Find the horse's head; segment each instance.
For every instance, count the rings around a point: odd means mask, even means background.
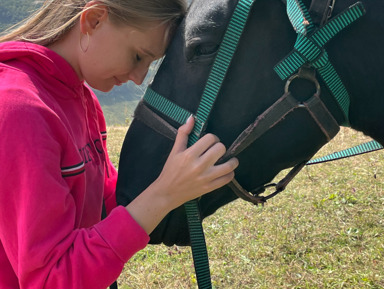
[[[282,0],[256,0],[251,9],[250,15],[210,116],[206,131],[216,134],[225,145],[229,148],[242,132],[253,123],[284,94],[285,84],[272,68],[291,51],[296,39],[296,34],[286,14],[286,7]],[[227,26],[238,0],[194,0],[186,17],[178,29],[172,42],[151,86],[152,89],[190,112],[196,111],[208,77]],[[280,171],[309,159],[329,140],[307,109],[294,109],[294,112],[283,115],[276,124],[267,123],[270,128],[237,155],[240,165],[236,171],[236,179],[246,191],[261,192],[263,186],[271,181]],[[125,139],[120,159],[117,192],[118,203],[125,205],[133,199],[149,185],[159,174],[173,144],[171,140],[156,132],[141,121],[135,117]],[[180,207],[169,214],[151,235],[151,243],[177,244],[182,245],[189,243],[189,236],[184,208]],[[199,201],[201,212],[203,218],[213,213],[222,206],[238,198],[229,187],[226,186],[202,197]],[[289,88],[294,99],[304,103],[314,94],[316,89],[311,81],[299,79],[292,82]],[[343,120],[343,115],[337,104],[320,80],[321,99],[326,103],[336,122],[340,124]],[[166,116],[158,112],[156,113],[174,126],[179,126]],[[304,1],[308,6],[310,1]]]

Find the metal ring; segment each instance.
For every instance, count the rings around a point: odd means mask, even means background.
[[[288,93],[289,91],[289,87],[293,80],[297,78],[307,79],[308,80],[313,82],[316,88],[316,94],[320,95],[320,85],[317,79],[314,77],[307,76],[296,73],[297,74],[292,75],[286,82],[285,87],[285,93]]]

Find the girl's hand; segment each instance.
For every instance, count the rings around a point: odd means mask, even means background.
[[[238,160],[233,158],[226,162],[219,165],[214,164],[226,153],[226,148],[214,134],[208,134],[199,139],[192,147],[187,148],[188,138],[194,126],[194,120],[191,116],[185,125],[180,127],[172,150],[167,160],[159,177],[142,193],[132,202],[126,208],[135,219],[149,234],[165,216],[168,212],[190,200],[197,198],[226,184],[232,180],[234,176],[234,170],[238,165]]]
[[[218,137],[212,134],[208,134],[199,139],[192,147],[187,148],[188,138],[194,126],[194,118],[190,117],[185,125],[180,127],[172,150],[159,177],[156,182],[160,189],[170,198],[170,202],[175,202],[175,208],[192,199],[199,197],[204,194],[214,190],[226,184],[232,180],[234,176],[234,170],[238,165],[238,160],[234,158],[225,163],[215,166],[215,163],[225,154],[226,150],[225,146],[219,142]]]

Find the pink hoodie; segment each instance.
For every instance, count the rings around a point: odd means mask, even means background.
[[[49,49],[37,45],[19,42],[0,43],[0,131],[3,136],[0,153],[0,289],[12,288],[35,289],[41,288],[64,289],[105,289],[118,277],[129,258],[148,243],[149,237],[122,206],[116,207],[114,192],[117,178],[116,170],[110,162],[106,150],[106,125],[100,106],[94,94],[78,78],[71,66],[61,57]],[[100,222],[103,196],[109,213],[107,218]]]

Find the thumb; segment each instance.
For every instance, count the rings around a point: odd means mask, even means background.
[[[174,152],[178,152],[183,151],[187,148],[189,134],[191,133],[194,127],[195,121],[193,116],[191,115],[187,120],[185,124],[179,127],[177,135],[175,141],[172,151]]]

